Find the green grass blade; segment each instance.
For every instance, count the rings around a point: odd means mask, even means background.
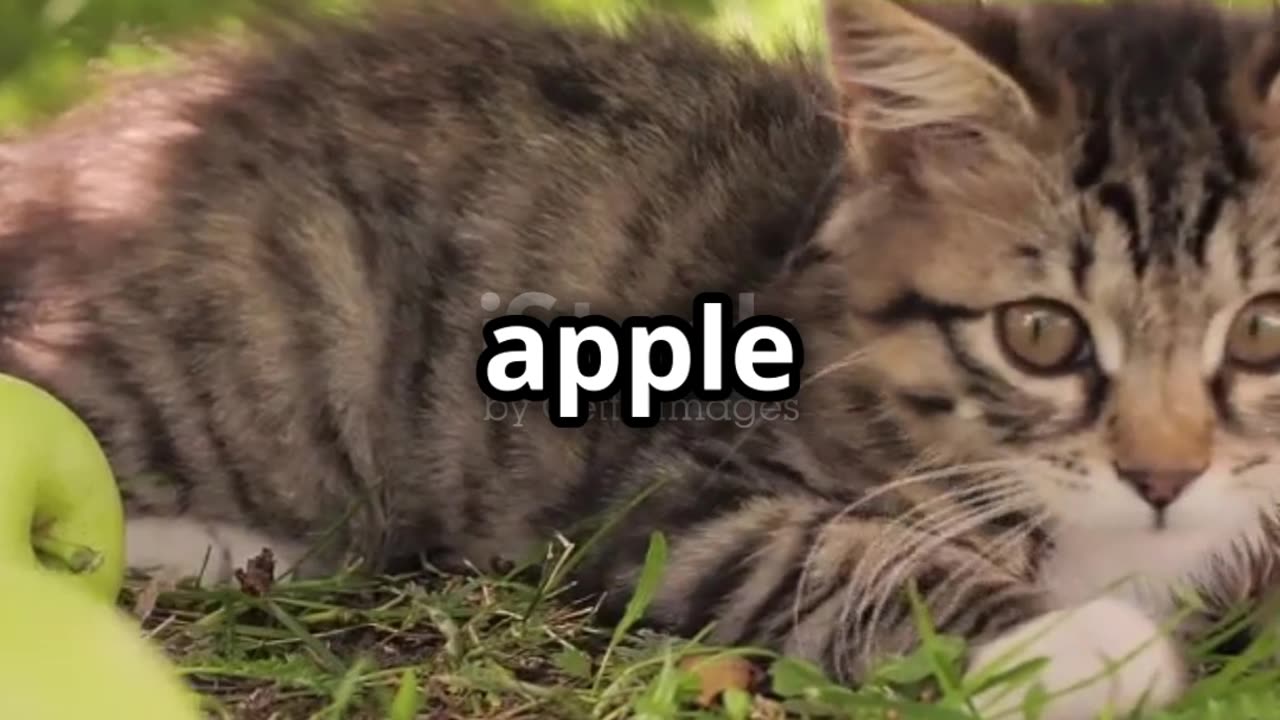
[[[651,537],[644,564],[632,595],[621,619],[615,628],[609,645],[600,663],[593,689],[598,690],[611,657],[619,643],[635,623],[642,617],[656,594],[666,567],[668,552],[667,543],[663,534],[655,531]]]

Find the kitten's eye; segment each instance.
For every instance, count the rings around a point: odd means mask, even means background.
[[[1244,307],[1235,318],[1228,334],[1226,348],[1227,357],[1233,362],[1248,369],[1259,371],[1274,371],[1280,363],[1280,295],[1268,295],[1254,300]]]
[[[997,330],[1002,348],[1023,369],[1038,374],[1056,374],[1075,370],[1084,358],[1089,339],[1084,323],[1072,309],[1060,303],[1046,300],[1035,300],[1004,305],[997,310]]]

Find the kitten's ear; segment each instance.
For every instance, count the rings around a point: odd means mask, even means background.
[[[1013,132],[1036,121],[1036,109],[1024,88],[956,33],[893,0],[824,0],[832,71],[843,101],[843,110],[855,156],[865,153],[878,139],[927,129],[936,137],[955,130],[958,137],[991,132]],[[963,8],[949,7],[951,14],[982,12],[981,6]]]
[[[1270,18],[1252,44],[1247,61],[1239,64],[1243,71],[1238,73],[1237,96],[1243,99],[1240,113],[1247,123],[1251,120],[1257,121],[1256,127],[1270,136],[1275,136],[1280,129],[1280,5],[1273,7]]]

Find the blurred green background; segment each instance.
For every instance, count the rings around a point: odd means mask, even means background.
[[[55,112],[92,90],[95,71],[103,67],[125,67],[164,60],[166,44],[191,33],[213,31],[233,34],[252,14],[273,7],[310,12],[343,12],[369,0],[0,0],[0,135]],[[685,14],[713,33],[726,37],[746,35],[768,48],[795,37],[812,42],[817,36],[815,18],[818,0],[523,0],[553,13],[594,17],[608,22],[622,18],[639,8],[650,7]]]

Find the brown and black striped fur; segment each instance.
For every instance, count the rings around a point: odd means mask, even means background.
[[[1280,106],[1269,93],[1280,56],[1276,24],[1190,2],[1036,3],[1026,7],[939,2],[911,6],[917,26],[865,10],[883,2],[830,1],[831,56],[765,60],[743,47],[717,45],[664,20],[639,21],[622,36],[497,9],[389,10],[241,50],[199,54],[182,70],[120,81],[103,99],[0,147],[0,368],[44,383],[81,413],[104,440],[133,518],[181,518],[307,546],[340,524],[318,570],[352,552],[379,566],[441,553],[482,565],[513,560],[659,483],[579,570],[579,586],[623,600],[652,531],[666,532],[674,548],[654,620],[687,633],[714,621],[720,641],[761,643],[813,658],[849,679],[861,673],[870,650],[899,651],[914,642],[902,587],[915,579],[944,631],[982,640],[1076,597],[1042,575],[1058,546],[1080,536],[1140,542],[1183,559],[1152,559],[1156,571],[1197,578],[1220,574],[1210,556],[1271,551],[1254,528],[1277,488],[1261,480],[1279,457],[1280,385],[1224,367],[1203,375],[1200,349],[1223,309],[1280,284]],[[743,400],[641,431],[607,419],[577,430],[554,428],[536,406],[518,421],[482,395],[474,379],[490,292],[505,305],[524,292],[548,293],[564,315],[581,302],[608,316],[687,314],[698,291],[753,296],[756,311],[791,318],[805,339],[805,386],[797,400],[766,407]],[[1029,378],[1003,359],[990,331],[993,308],[1029,297],[1052,297],[1077,308],[1096,334],[1096,357],[1067,379]],[[1229,466],[1205,503],[1138,529],[1110,525],[1112,502],[1144,507],[1111,470],[1125,459],[1204,454]]]

